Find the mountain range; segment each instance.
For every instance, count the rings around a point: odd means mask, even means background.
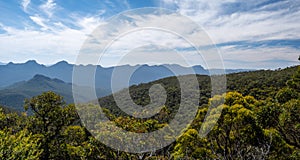
[[[50,78],[43,75],[36,74],[34,77],[27,81],[23,81],[15,83],[5,88],[0,90],[0,105],[10,107],[14,109],[19,111],[23,111],[24,101],[26,98],[30,98],[34,96],[36,96],[44,92],[48,91],[52,91],[64,97],[65,102],[69,104],[74,102],[73,98],[72,85],[71,83],[67,83],[63,81],[56,78]],[[104,96],[109,94],[111,92],[100,89],[96,89],[97,96],[100,97]],[[82,102],[86,102],[90,100],[89,97],[81,97]],[[82,87],[78,89],[82,91],[89,88],[83,87]]]
[[[86,102],[96,100],[82,93],[88,93],[92,88],[84,86],[73,85],[69,82],[65,82],[57,78],[51,78],[41,74],[37,74],[27,80],[20,81],[0,89],[0,106],[4,106],[17,111],[23,111],[24,100],[40,94],[47,91],[52,91],[64,97],[65,103],[74,103],[73,94],[80,95],[79,102]],[[262,88],[262,89],[270,84],[282,86],[295,70],[296,66],[282,70],[271,71],[271,70],[266,71],[262,70],[258,71],[244,72],[234,73],[226,75],[227,79],[227,89],[232,90],[236,90],[247,93],[254,96],[257,95],[264,96],[257,92],[251,90],[254,86]],[[133,93],[133,98],[140,97],[139,92],[146,94],[150,86],[156,83],[164,84],[162,86],[171,86],[177,83],[176,78],[177,77],[172,76],[164,78],[146,83],[141,83],[138,85],[132,85],[129,92]],[[206,75],[197,75],[198,78],[201,94],[206,96],[199,101],[202,102],[206,102],[210,94],[209,83],[210,85],[210,77]],[[97,97],[100,97],[100,104],[104,106],[114,106],[114,104],[111,100],[111,90],[100,88],[96,88],[96,93]],[[148,75],[141,78],[136,76],[135,79],[132,83],[140,82],[148,78],[148,80],[153,77],[146,77],[155,74],[155,67],[152,66],[152,73],[149,66],[142,66],[137,72],[145,71]],[[136,102],[149,102],[142,97],[142,99],[137,99]],[[121,98],[124,91],[124,89],[115,94],[121,94]],[[167,88],[168,94],[178,90],[174,89],[170,92]],[[166,72],[158,72],[161,76],[165,76],[160,73],[168,73]],[[72,90],[72,86],[76,86],[76,90]],[[66,66],[71,65],[65,63]],[[277,92],[275,88],[273,92]],[[62,65],[63,63],[55,65]],[[77,89],[78,93],[75,93]],[[263,82],[259,81],[263,80]]]
[[[72,79],[73,69],[75,67],[83,73],[90,72],[90,69],[96,69],[95,76],[95,85],[97,97],[102,97],[111,93],[112,93],[111,84],[112,76],[116,68],[119,71],[114,78],[116,82],[114,85],[114,91],[117,91],[132,85],[145,83],[176,75],[171,71],[175,71],[177,75],[185,75],[194,73],[204,75],[208,75],[209,71],[200,66],[194,66],[190,68],[172,64],[148,66],[150,65],[138,65],[134,66],[126,65],[106,68],[101,66],[85,65],[76,65],[70,64],[65,61],[61,61],[53,65],[49,66],[38,64],[35,60],[31,60],[24,63],[15,64],[11,62],[4,65],[0,65],[0,105],[11,107],[22,112],[24,103],[24,99],[38,95],[46,91],[53,91],[58,94],[62,95],[67,103],[74,103],[72,92]],[[73,83],[81,93],[87,91],[92,88],[87,81],[86,76],[79,76],[81,80],[79,84]],[[80,102],[86,102],[92,100],[94,100],[84,94],[80,94]],[[121,81],[127,76],[131,74],[131,70],[135,70],[129,80],[129,85]],[[241,69],[239,70],[226,70],[227,73],[231,73],[244,71],[246,70]],[[216,69],[211,71],[211,73],[218,74],[221,70]]]
[[[140,65],[134,66],[126,65],[114,67],[110,67],[106,68],[101,66],[85,65],[76,65],[70,64],[65,61],[61,61],[51,66],[47,66],[40,64],[33,60],[30,60],[25,63],[21,63],[17,64],[11,62],[5,65],[0,65],[0,88],[4,88],[17,82],[30,80],[33,77],[38,74],[43,75],[50,78],[56,78],[61,80],[67,83],[71,83],[72,79],[73,67],[83,71],[88,70],[92,67],[96,67],[95,78],[95,84],[96,88],[101,88],[104,90],[111,90],[111,80],[114,69],[118,69],[123,71],[119,73],[118,77],[123,77],[128,76],[129,72],[133,69],[137,69],[134,73],[130,79],[129,85],[145,83],[167,77],[174,76],[172,71],[175,70],[178,75],[184,75],[194,73],[189,69],[193,69],[196,74],[208,75],[209,71],[205,69],[200,65],[189,68],[174,64],[160,65],[148,66],[150,65]],[[227,69],[225,73],[233,73],[237,72],[248,71],[244,69]],[[128,84],[120,84],[120,85],[116,87],[117,91],[128,86]],[[220,73],[220,70],[216,69],[210,72],[216,74]],[[84,86],[86,82],[81,83],[76,85]]]

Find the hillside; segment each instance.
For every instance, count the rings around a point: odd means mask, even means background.
[[[6,106],[16,110],[23,111],[24,100],[40,94],[47,91],[52,91],[63,96],[66,103],[73,103],[72,85],[71,83],[67,83],[61,80],[55,78],[53,79],[50,78],[42,75],[37,74],[31,79],[27,81],[24,81],[18,82],[5,88],[1,90],[0,91],[0,105]],[[108,91],[97,89],[97,93],[99,97],[106,95],[109,93]]]
[[[274,97],[278,91],[282,88],[286,86],[286,82],[295,72],[297,68],[296,66],[284,69],[276,70],[264,70],[244,72],[228,74],[226,75],[227,81],[227,91],[236,91],[241,93],[244,95],[250,95],[259,100],[267,99],[265,98],[270,97]],[[180,102],[180,90],[178,81],[176,77],[170,77],[161,79],[148,83],[138,85],[134,85],[129,88],[129,90],[131,97],[136,104],[143,106],[149,104],[150,100],[149,93],[149,89],[152,85],[157,84],[161,84],[165,88],[167,95],[166,106],[177,106]],[[200,102],[199,106],[206,104],[211,95],[210,82],[210,77],[205,75],[197,75],[198,80],[200,89]],[[100,106],[110,110],[117,116],[124,114],[117,106],[114,100],[112,95],[110,95],[99,99]],[[128,92],[128,88],[116,93],[116,96],[123,97],[123,104],[130,104],[127,98],[124,93]],[[172,110],[177,108],[168,108]]]
[[[24,99],[41,94],[42,92],[49,91],[53,91],[63,96],[67,103],[73,103],[72,84],[68,83],[56,78],[51,78],[38,74],[26,81],[22,81],[0,89],[0,105],[7,106],[19,111],[23,110]],[[274,71],[270,70],[253,71],[227,74],[227,87],[228,91],[238,91],[242,93],[251,95],[257,98],[263,98],[273,96],[281,88],[285,85],[285,81],[289,78],[295,69],[295,67]],[[130,92],[134,100],[137,104],[144,105],[148,104],[150,99],[148,92],[149,87],[155,84],[163,84],[163,86],[167,88],[167,93],[171,95],[172,99],[167,99],[167,103],[170,106],[174,105],[174,99],[178,99],[180,95],[178,87],[178,82],[176,77],[167,77],[169,78],[164,78],[151,82],[138,85],[134,85],[130,87]],[[158,66],[155,67],[162,72],[155,73],[155,68],[150,69],[146,66],[145,66],[138,69],[136,74],[131,78],[133,84],[142,82],[146,79],[151,79],[151,76],[158,78],[159,77],[164,77],[168,70],[164,70]],[[207,103],[210,92],[209,86],[210,82],[209,76],[203,75],[197,75],[201,92],[200,105],[206,103]],[[112,100],[112,96],[108,96],[100,100],[102,106],[108,106],[105,108],[110,108],[116,105]],[[102,97],[110,93],[110,89],[97,89],[97,96]],[[68,66],[67,62],[62,62],[50,67],[59,68],[65,68],[62,66]],[[82,97],[83,101],[92,100],[87,97]],[[137,76],[146,71],[146,76]],[[36,66],[35,62],[28,62],[32,66]],[[102,78],[102,83],[111,83],[109,82],[104,82],[107,80]],[[117,94],[123,94],[121,93],[127,90],[124,90]],[[185,72],[182,68],[181,73]],[[176,69],[180,69],[179,65]],[[108,72],[106,75],[109,76]],[[82,88],[83,90],[87,88]]]
[[[189,107],[179,110],[179,104],[182,98],[177,77],[170,77],[151,82],[138,85],[134,85],[129,88],[130,96],[126,97],[125,93],[129,89],[123,89],[115,94],[122,100],[122,107],[129,109],[133,108],[133,116],[126,114],[119,109],[111,95],[99,99],[103,111],[111,121],[98,121],[103,117],[99,111],[99,106],[88,103],[83,103],[76,106],[72,105],[66,105],[61,101],[62,97],[52,92],[45,92],[29,100],[27,111],[33,111],[30,115],[11,113],[11,110],[0,110],[0,119],[2,135],[10,137],[4,133],[13,134],[8,141],[18,145],[14,149],[20,148],[18,141],[24,142],[27,150],[44,151],[36,145],[27,145],[28,138],[23,136],[19,139],[15,139],[25,132],[32,136],[31,143],[40,144],[49,140],[46,144],[52,149],[48,153],[56,159],[78,159],[78,157],[85,159],[169,159],[209,159],[246,159],[300,159],[299,152],[300,98],[300,67],[292,67],[275,71],[265,70],[232,74],[227,74],[227,94],[217,95],[209,99],[210,95],[210,77],[203,75],[197,75],[201,93],[199,106],[195,105],[189,101],[196,89],[191,83],[187,83],[188,93],[187,98]],[[144,150],[143,146],[156,145],[161,146],[162,142],[170,142],[164,147],[139,154],[112,149],[105,145],[109,142],[116,144],[126,144],[128,140],[136,139],[129,134],[116,129],[114,125],[128,132],[141,134],[146,133],[161,132],[162,136],[141,138],[137,141],[126,146],[140,148]],[[143,118],[137,117],[144,113],[153,113],[147,106],[146,110],[142,107],[129,104],[131,96],[134,102],[142,106],[149,104],[150,98],[148,94],[151,86],[151,98],[164,98],[162,92],[153,89],[154,84],[159,84],[166,89],[167,97],[167,103],[156,105],[162,107],[152,116]],[[33,78],[42,81],[46,80],[53,82],[61,83],[62,81],[38,75]],[[23,81],[11,88],[23,86]],[[198,112],[194,115],[190,114],[191,109]],[[35,136],[42,138],[41,142],[37,141]],[[190,79],[191,75],[179,77]],[[205,131],[209,131],[206,136],[201,137]],[[209,108],[209,104],[214,104],[214,108]],[[78,149],[84,153],[77,155]],[[138,114],[134,111],[145,111]],[[49,85],[41,84],[42,88]],[[49,133],[55,136],[48,137]],[[97,141],[100,137],[101,142]],[[72,146],[70,148],[64,146]]]

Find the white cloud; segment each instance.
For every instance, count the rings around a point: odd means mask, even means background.
[[[205,29],[216,43],[220,43],[233,41],[250,40],[275,39],[286,38],[284,39],[293,38],[300,38],[300,11],[291,11],[290,7],[292,7],[292,2],[286,1],[279,2],[261,6],[259,7],[253,7],[263,2],[257,1],[246,2],[242,0],[216,0],[214,1],[198,0],[191,1],[187,0],[173,0],[173,4],[176,4],[180,13],[187,16],[198,23],[202,27]],[[234,7],[234,6],[227,10],[226,7],[232,5],[232,3],[241,4],[244,6]],[[171,0],[165,0],[169,5]],[[241,10],[243,7],[249,9]]]
[[[299,50],[295,48],[282,46],[263,46],[257,47],[254,49],[251,47],[244,48],[240,48],[234,45],[232,46],[224,46],[219,48],[220,52],[222,53],[226,69],[227,68],[248,68],[255,69],[260,68],[271,69],[288,67],[289,66],[299,64],[298,60],[297,59],[299,55]]]
[[[96,17],[86,17],[82,16],[72,20],[75,26],[80,27],[76,29],[69,27],[62,22],[53,22],[38,15],[30,16],[31,20],[38,25],[41,26],[41,30],[32,28],[27,30],[19,29],[3,25],[0,26],[6,33],[0,35],[0,57],[1,61],[5,62],[9,62],[12,60],[15,62],[24,62],[30,59],[36,59],[39,63],[48,64],[52,64],[58,61],[62,60],[66,60],[72,63],[74,62],[81,46],[87,37],[87,35],[91,33],[95,27],[99,25],[104,22],[100,18]]]
[[[22,3],[21,2],[24,12],[27,12],[27,8],[31,1],[32,0],[23,0]]]
[[[103,22],[103,20],[97,17],[90,16],[88,17],[84,17],[80,18],[76,21],[77,25],[83,29],[84,29],[85,32],[88,33],[92,31],[98,26],[99,26],[99,24]]]
[[[45,30],[49,30],[50,29],[45,23],[46,20],[41,17],[37,15],[33,16],[29,16],[32,21],[43,28],[40,29]]]
[[[257,1],[253,0],[249,1],[239,0],[216,0],[212,1],[200,0],[196,0],[192,1],[188,0],[164,0],[163,6],[168,6],[175,5],[178,12],[192,19],[205,29],[215,43],[222,43],[238,41],[250,41],[254,43],[257,41],[272,40],[300,39],[300,7],[298,0],[272,2],[268,1]],[[298,64],[297,58],[299,54],[300,50],[286,46],[276,47],[269,46],[261,47],[252,47],[245,49],[238,48],[237,46],[225,46],[220,48],[221,53],[224,55],[225,63],[227,68],[269,68],[284,67],[295,64]]]
[[[194,44],[196,47],[208,45],[212,43],[202,30],[194,23],[187,19],[177,14],[149,14],[146,10],[144,14],[139,11],[140,15],[130,13],[130,14],[119,17],[121,19],[112,19],[107,26],[102,26],[96,30],[85,46],[86,54],[90,55],[84,59],[80,59],[81,63],[89,63],[93,62],[96,63],[102,50],[107,49],[106,54],[101,57],[100,65],[108,66],[117,65],[119,60],[129,52],[138,51],[140,56],[133,55],[136,58],[131,61],[121,62],[123,63],[136,64],[139,62],[146,62],[152,58],[151,64],[155,64],[154,59],[160,60],[165,58],[164,62],[175,63],[183,65],[197,65],[201,64],[204,65],[201,56],[196,56],[195,51],[191,52],[181,52],[181,56],[186,58],[187,62],[182,59],[173,61],[175,60],[169,55],[173,55],[168,51],[160,50],[155,47],[163,47],[175,52],[174,50],[179,50],[183,51],[187,48],[192,48]],[[216,59],[212,59],[217,57],[217,51],[212,54],[208,54],[203,55],[206,61],[212,61],[212,60],[220,62]],[[152,46],[151,55],[147,49],[142,46]],[[216,68],[222,64],[213,64]],[[163,61],[158,61],[155,63],[159,64]],[[144,56],[146,55],[151,57]],[[208,53],[208,51],[204,52]]]
[[[290,1],[284,1],[256,7],[262,1],[251,0],[246,2],[242,0],[217,0],[213,1],[201,0],[189,1],[191,0],[165,0],[163,6],[176,6],[177,11],[193,20],[209,34],[212,40],[216,43],[223,43],[237,41],[250,41],[254,43],[258,41],[279,39],[300,39],[300,10],[294,9]],[[31,13],[30,19],[41,28],[36,30],[32,27],[26,30],[18,29],[9,26],[1,25],[0,27],[8,33],[0,34],[0,60],[8,63],[13,55],[15,61],[23,62],[29,59],[35,59],[42,63],[48,64],[63,59],[73,63],[82,44],[90,33],[100,24],[105,23],[102,17],[106,10],[99,10],[98,15],[90,16],[82,16],[75,13],[70,13],[63,17],[58,17],[58,13],[53,17],[55,9],[60,7],[52,0],[48,0]],[[225,66],[228,68],[276,68],[270,62],[280,58],[283,61],[279,64],[284,66],[283,62],[295,64],[298,62],[293,60],[299,55],[299,50],[285,46],[279,47],[255,47],[243,49],[233,45],[220,47],[220,50],[225,60]],[[130,15],[127,20],[107,28],[106,28],[95,34],[101,34],[106,37],[109,32],[115,36],[121,33],[134,29],[136,27],[151,26],[170,27],[172,31],[176,31],[187,38],[193,41],[199,41],[195,25],[190,25],[187,21],[178,16],[166,15],[162,16],[152,15],[143,16],[137,15]],[[147,54],[145,48],[137,48],[146,44],[159,44],[170,49],[190,47],[178,37],[153,29],[155,30],[142,30],[129,33],[127,37],[121,41],[117,42],[112,45],[112,54],[107,57],[106,65],[109,66],[118,60],[122,54],[128,51],[128,46],[140,52],[142,59]],[[201,63],[195,55],[195,51],[188,50],[187,54],[190,58],[190,62],[195,65]],[[158,55],[163,55],[171,61],[172,59],[168,51],[157,50]],[[23,8],[27,8],[28,4],[24,0],[22,4]],[[243,5],[239,7],[230,6],[235,3]],[[205,37],[200,37],[202,41],[207,43]],[[126,0],[117,1],[126,4]],[[107,1],[111,6],[115,5],[114,3]],[[98,42],[104,43],[104,40],[98,40]],[[154,61],[155,57],[151,57]]]
[[[54,0],[47,0],[47,2],[40,6],[41,10],[44,11],[50,18],[53,14],[53,12],[56,6],[56,2],[55,4]]]

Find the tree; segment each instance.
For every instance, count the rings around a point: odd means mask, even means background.
[[[300,92],[300,68],[299,66],[296,72],[292,77],[291,79],[287,81],[287,87],[280,90],[276,96],[276,98],[281,105],[283,111],[282,112],[279,117],[279,122],[278,129],[280,133],[284,139],[287,143],[300,149],[300,140],[299,142],[300,136],[300,98],[299,100]]]
[[[299,94],[300,90],[300,66],[298,66],[296,72],[292,77],[291,79],[287,81],[287,85],[288,87],[293,89],[297,91]],[[300,56],[299,57],[300,59]]]
[[[278,127],[279,131],[282,135],[284,139],[287,143],[296,147],[299,149],[300,149],[300,100],[298,100],[294,99],[289,101],[283,105],[283,111],[281,115],[280,113],[279,119],[279,123]]]
[[[279,116],[282,112],[283,110],[279,103],[276,100],[272,99],[268,99],[266,100],[261,102],[260,106],[256,112],[258,124],[259,124],[265,129],[276,128],[279,123]]]
[[[63,135],[64,143],[66,144],[66,148],[67,156],[63,158],[67,159],[71,159],[74,160],[79,159],[77,160],[84,159],[99,159],[101,156],[103,151],[99,150],[99,145],[93,137],[88,135],[84,127],[78,126],[69,126],[64,129],[64,130],[62,134]]]
[[[189,129],[181,135],[176,142],[176,144],[174,148],[174,151],[172,155],[174,158],[175,159],[210,159],[215,158],[210,149],[209,150],[210,147],[208,142],[207,139],[203,138],[200,138],[200,137],[197,130],[193,129]]]
[[[33,115],[29,117],[30,119],[29,124],[28,122],[28,127],[32,133],[37,134],[42,134],[43,136],[42,146],[41,146],[43,150],[42,159],[59,158],[62,154],[60,149],[62,141],[61,136],[61,132],[63,128],[71,124],[78,118],[75,110],[74,105],[67,106],[63,100],[63,97],[58,95],[53,92],[46,92],[42,94],[25,101],[25,110],[27,111],[29,110],[33,112]]]
[[[255,112],[258,106],[258,101],[250,96],[243,96],[237,92],[229,92],[221,96],[225,99],[225,103],[218,106],[208,111],[209,116],[207,118],[206,122],[202,124],[204,128],[207,126],[212,125],[211,121],[216,121],[216,117],[219,117],[216,124],[213,128],[211,132],[207,135],[207,139],[211,144],[212,151],[221,159],[247,159],[252,158],[257,159],[264,158],[267,154],[269,149],[263,133],[263,129],[258,125]],[[220,97],[216,96],[211,99],[209,103],[218,103]],[[221,114],[216,110],[222,110],[222,114]]]
[[[21,114],[19,115],[16,113],[5,113],[3,109],[0,106],[0,130],[10,129],[13,133],[15,133],[23,129],[26,124],[26,118],[25,114]]]
[[[0,130],[0,159],[4,159],[8,160],[13,159],[24,159],[31,160],[40,159],[42,154],[42,150],[40,148],[41,135],[34,135],[28,132],[28,130],[23,130],[15,134],[14,135],[11,131],[7,130],[6,131]]]
[[[276,94],[275,98],[279,101],[278,102],[282,104],[287,102],[292,99],[297,99],[299,95],[295,89],[288,87],[286,87],[282,89]]]

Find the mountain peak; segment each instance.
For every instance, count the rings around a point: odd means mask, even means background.
[[[65,65],[70,65],[68,62],[63,60],[64,61],[60,61],[53,65],[53,66],[57,66],[60,65],[58,66]]]
[[[25,64],[32,64],[34,65],[39,64],[34,60],[27,60],[29,61],[25,62]]]
[[[50,78],[40,74],[36,74],[32,79],[41,80],[52,80]]]
[[[12,62],[10,62],[6,65],[11,66],[9,65],[14,65],[14,63]]]
[[[66,83],[64,81],[56,78],[53,78],[53,79],[49,77],[45,76],[41,74],[37,74],[30,80],[33,81],[52,81],[58,83]]]

